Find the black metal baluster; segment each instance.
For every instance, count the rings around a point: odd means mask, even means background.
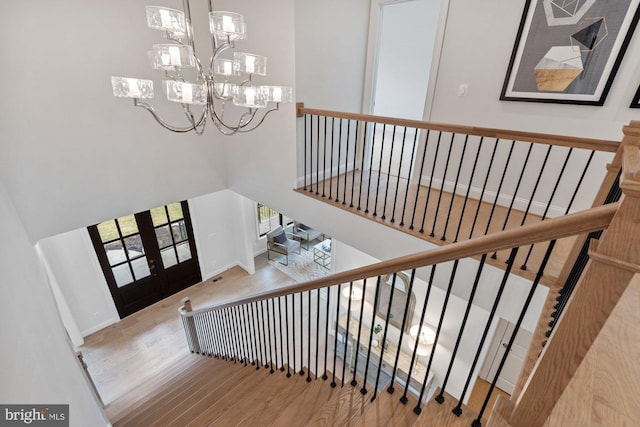
[[[532,204],[539,185],[542,177],[553,146],[549,145],[542,165],[535,184],[522,220],[520,226],[524,225],[525,222]]]
[[[360,391],[364,396],[368,391],[366,387],[370,362],[371,350],[372,346],[373,334],[375,322],[375,313],[372,313],[372,317],[369,336],[369,341],[367,349],[367,356],[365,366],[365,372],[363,378],[363,385]],[[380,288],[381,280],[381,276],[378,276],[376,283],[375,294],[374,299],[374,303],[373,307],[377,307],[379,299]]]
[[[378,200],[380,185],[380,180],[382,172],[382,165],[384,150],[384,146],[386,134],[386,124],[383,124],[382,139],[381,144],[380,159],[378,171],[378,178],[376,188],[376,194],[375,199],[373,216],[376,217],[377,215],[377,210]]]
[[[275,306],[275,302],[273,298],[271,298],[271,318],[273,326],[269,329],[273,329],[273,342],[275,361],[275,370],[279,369],[278,354],[278,334],[275,333],[276,327]],[[266,301],[267,311],[269,308],[269,300]],[[272,369],[274,369],[273,364],[272,365]]]
[[[435,398],[436,401],[441,404],[444,402],[444,394],[446,387],[457,353],[466,325],[471,307],[472,307],[475,295],[487,256],[487,254],[483,254],[480,261],[466,308],[457,338],[451,357],[450,363],[447,370],[440,392]]]
[[[359,121],[356,120],[355,134],[354,147],[354,152],[353,156],[354,158],[352,172],[352,184],[350,204],[349,207],[352,208],[354,207],[353,203],[354,195],[355,183],[355,179],[357,167],[357,151],[358,135]]]
[[[391,178],[391,171],[393,155],[395,141],[396,125],[393,126],[393,131],[390,152],[389,162],[389,166],[387,174],[387,180],[386,184],[384,200],[383,205],[383,210],[382,214],[381,219],[386,219],[386,215],[387,199],[389,189],[389,185]]]
[[[338,345],[338,323],[340,306],[340,302],[341,284],[338,284],[338,290],[336,298],[336,312],[335,323],[334,346],[334,355],[332,375],[333,375],[331,385],[332,388],[335,388],[337,386],[336,379],[336,368]]]
[[[305,190],[306,192],[307,186],[307,168],[306,170],[307,162],[307,114],[305,114],[303,118],[304,130],[304,158],[303,167],[304,183],[303,190]]]
[[[290,352],[289,329],[289,318],[288,299],[289,295],[284,295],[285,307],[285,319],[287,351],[287,373],[286,375],[289,379],[291,376],[291,365]]]
[[[251,325],[249,321],[248,310],[248,304],[243,304],[242,309],[245,319],[245,323],[247,331],[247,337],[250,344],[251,355],[252,359],[251,365],[254,366],[256,365],[257,355],[255,344],[255,336],[252,340]]]
[[[470,231],[469,238],[471,238],[477,222],[479,212],[481,207],[489,177],[491,173],[492,167],[497,149],[499,138],[496,138],[493,149],[490,161],[488,166],[487,171],[484,182],[478,202],[477,208],[475,214],[474,220]]]
[[[330,170],[329,191],[329,195],[328,200],[332,200],[333,175],[333,167],[334,149],[334,145],[335,123],[335,119],[336,118],[332,117],[331,134],[331,143],[330,166]],[[294,364],[295,362],[295,356],[294,358]]]
[[[199,324],[199,316],[193,316],[193,326],[192,328],[195,339],[195,340],[197,342],[196,353],[200,355],[201,349],[200,342],[198,334]]]
[[[394,199],[394,201],[391,218],[390,222],[395,224],[395,214],[398,197],[398,193],[399,191],[401,178],[402,162],[403,159],[406,140],[406,134],[408,128],[404,127],[401,149],[400,158],[398,169],[396,188]],[[407,182],[409,179],[407,177]]]
[[[316,151],[316,189],[315,194],[319,196],[319,185],[320,175],[319,170],[320,148],[320,117],[318,114],[316,117],[316,144],[317,142]]]
[[[400,403],[406,404],[408,401],[407,394],[410,381],[414,367],[414,363],[416,360],[419,341],[418,337],[420,337],[422,332],[422,328],[424,324],[425,317],[428,304],[430,298],[430,294],[434,281],[435,274],[437,265],[433,265],[431,271],[424,302],[419,323],[418,332],[415,341],[411,359],[409,371],[407,375],[407,379],[404,390],[403,395],[400,399]]]
[[[358,201],[357,211],[361,211],[361,202],[362,190],[364,186],[363,181],[363,177],[365,166],[366,149],[367,143],[367,128],[368,124],[366,121],[363,126],[364,128],[363,145],[361,161],[361,168],[359,188]],[[370,172],[369,175],[370,178]]]
[[[225,328],[228,334],[229,338],[230,350],[232,358],[234,361],[234,363],[237,363],[237,349],[235,340],[231,325],[229,319],[228,309],[224,308],[222,311],[224,318]]]
[[[257,321],[257,315],[256,313],[257,309],[257,305],[255,302],[250,304],[251,312],[252,322],[254,326],[254,341],[257,337],[257,347],[259,359],[256,364],[256,370],[260,369],[261,364],[264,359],[264,355],[263,348],[260,336],[259,324]],[[253,307],[255,303],[255,308]]]
[[[346,205],[347,182],[348,168],[349,158],[348,160],[349,152],[349,148],[350,128],[351,120],[347,120],[347,128],[346,143],[345,166],[344,180],[343,195],[343,200],[341,204]],[[354,174],[355,170],[351,172]],[[354,151],[355,153],[355,148]]]
[[[213,352],[213,345],[212,330],[212,326],[209,320],[210,312],[205,312],[201,314],[203,319],[204,331],[204,341],[205,339],[204,351],[207,355],[207,356],[211,357]]]
[[[574,147],[570,147],[568,151],[567,155],[562,166],[555,184],[545,208],[544,212],[540,221],[544,221],[547,217],[548,212],[550,208],[561,180],[562,180],[568,162],[571,156]],[[533,250],[534,244],[531,244],[529,248],[524,262],[520,268],[523,270],[527,270],[527,264]]]
[[[308,355],[307,362],[307,376],[306,381],[310,383],[312,379],[311,376],[311,320],[311,292],[310,289],[307,293],[307,324],[308,328],[307,339],[307,351]]]
[[[467,191],[466,192],[462,209],[456,233],[454,240],[454,243],[457,242],[463,221],[463,218],[466,211],[466,208],[475,173],[484,137],[481,137],[478,146],[472,169],[468,183]]]
[[[430,134],[430,130],[427,130],[427,134],[425,140],[421,165],[417,183],[416,188],[416,192],[411,222],[409,229],[412,230],[414,229],[414,221],[416,213],[418,202],[420,190],[423,171],[426,159],[426,153]]]
[[[220,311],[216,309],[212,314],[216,331],[217,338],[220,353],[218,358],[222,359],[227,360],[227,355],[226,344],[224,335],[220,320]]]
[[[219,321],[220,329],[223,339],[225,351],[225,355],[224,359],[230,362],[232,353],[230,345],[227,328],[224,319],[224,310],[218,310],[218,317]]]
[[[299,375],[304,376],[304,339],[303,335],[304,329],[304,318],[303,314],[304,310],[303,297],[303,292],[299,292],[300,298],[300,368]]]
[[[233,309],[234,308],[230,307],[225,310],[227,310],[229,326],[230,326],[234,343],[234,347],[236,355],[236,361],[241,363],[240,354],[241,356],[242,350],[240,339],[237,329],[235,326],[236,322],[234,315]]]
[[[327,140],[327,116],[325,116],[324,119],[324,129],[323,150],[323,179],[322,196],[324,199],[325,195],[326,173],[326,156],[327,146],[326,147]]]
[[[421,390],[416,407],[413,409],[416,414],[421,414],[422,409],[420,408],[426,387],[428,376],[431,369],[436,349],[444,320],[449,299],[457,271],[459,261],[457,258],[454,262],[453,267],[445,297],[438,325],[436,329],[434,341],[428,363],[426,368],[424,380],[422,384]],[[415,339],[419,340],[419,334]]]
[[[316,328],[315,332],[316,338],[316,346],[315,375],[315,379],[318,379],[319,366],[319,342],[320,328],[319,330],[320,322],[320,290],[316,288]]]
[[[477,364],[494,317],[508,279],[519,248],[513,248],[510,253],[500,286],[496,295],[494,303],[491,310],[487,321],[471,367],[464,387],[461,395],[456,406],[452,411],[456,416],[460,416],[462,412],[461,407]]]
[[[425,204],[422,221],[421,228],[419,231],[420,233],[424,233],[424,225],[426,217],[428,204],[429,204],[430,194],[432,189],[432,185],[435,172],[435,170],[440,149],[440,145],[442,134],[442,132],[439,132],[437,140],[436,150],[433,163],[431,174],[429,181],[429,184],[427,192],[427,198]]]
[[[403,318],[401,326],[400,331],[393,371],[392,372],[392,376],[389,387],[387,388],[387,392],[391,394],[395,391],[394,387],[397,369],[398,368],[399,358],[401,351],[403,338],[406,325],[406,321],[408,317],[407,313],[410,307],[411,298],[414,282],[415,277],[416,269],[413,269],[411,275],[407,295],[405,307],[403,314]],[[410,378],[407,378],[407,382],[409,382]]]
[[[267,344],[268,342],[268,357],[270,358],[269,362],[270,372],[272,375],[274,372],[274,361],[275,359],[277,364],[277,357],[278,356],[274,357],[273,350],[273,345],[271,333],[270,317],[269,312],[269,308],[268,301],[260,301],[262,312],[262,318],[264,322],[265,320],[264,327],[266,330],[268,339]],[[266,318],[265,315],[265,304],[266,306]]]
[[[508,222],[515,201],[517,197],[517,194],[521,184],[524,174],[526,170],[532,149],[534,144],[530,143],[520,174],[513,195],[502,227],[502,231],[504,231]],[[497,254],[498,253],[494,252],[491,257],[493,259],[497,259]]]
[[[514,342],[530,304],[541,278],[543,274],[552,251],[557,240],[553,240],[549,244],[535,278],[531,285],[529,293],[521,311],[518,319],[514,327],[514,330],[506,347],[504,353],[482,406],[477,418],[473,421],[472,426],[477,427],[481,427],[481,420],[497,382]]]
[[[355,387],[357,384],[356,377],[357,373],[358,361],[358,354],[360,347],[361,333],[363,321],[363,317],[364,305],[366,294],[366,289],[367,279],[365,278],[363,282],[362,294],[361,301],[359,318],[358,325],[358,332],[356,346],[354,351],[356,355],[355,360],[353,371],[353,377],[351,383],[351,385]]]
[[[291,294],[292,306],[292,320],[291,325],[292,323],[292,362],[293,360],[292,368],[295,375],[296,372],[296,345],[295,322],[295,294]]]
[[[311,115],[310,120],[310,146],[309,153],[310,161],[309,159],[310,165],[310,185],[309,192],[313,193],[313,175],[314,177],[313,170],[313,115]],[[316,178],[316,188],[317,186],[317,176]]]
[[[344,119],[340,118],[339,126],[338,145],[337,174],[337,178],[336,195],[335,202],[338,203],[340,202],[339,198],[340,180],[340,164],[341,156],[342,134],[342,126],[343,120]]]
[[[345,373],[347,362],[347,344],[349,340],[349,328],[352,298],[353,282],[350,282],[349,286],[347,306],[347,314],[344,344],[344,360],[342,370],[341,383],[341,387],[344,387]]]
[[[571,198],[564,213],[564,216],[568,214],[574,202],[578,192],[581,187],[583,180],[586,175],[587,171],[594,156],[596,150],[592,150],[585,166],[579,179]]]
[[[452,133],[450,144],[445,165],[444,173],[442,178],[442,182],[438,198],[438,200],[434,217],[432,229],[429,237],[435,237],[435,229],[436,223],[439,213],[439,209],[446,182],[446,178],[450,162],[451,153],[453,147],[456,134]]]
[[[409,189],[413,170],[414,154],[415,156],[417,138],[419,133],[418,129],[414,129],[415,133],[414,134],[414,139],[411,152],[410,165],[407,177],[407,182],[404,199],[402,215],[401,220],[399,224],[402,228],[404,225],[404,221],[407,204],[409,196]]]
[[[452,192],[452,196],[447,213],[447,217],[444,228],[443,234],[441,238],[441,242],[446,240],[446,234],[448,227],[452,210],[452,208],[457,190],[458,184],[467,147],[469,135],[466,135],[465,138],[458,168],[454,185]]]
[[[217,350],[217,342],[216,337],[214,331],[214,327],[212,319],[212,312],[207,312],[207,318],[206,316],[208,326],[209,334],[210,340],[211,338],[210,347],[210,354],[208,354],[212,357],[216,355]]]
[[[381,349],[380,352],[380,361],[378,367],[375,384],[373,392],[373,396],[371,398],[372,403],[376,399],[377,395],[378,388],[380,375],[383,362],[384,358],[385,347],[391,311],[393,304],[394,293],[395,289],[395,285],[397,277],[397,273],[393,273],[392,282],[390,293],[389,302],[387,309],[387,314],[386,316]]]
[[[278,300],[278,331],[280,338],[280,347],[281,361],[280,372],[284,372],[285,368],[284,367],[285,361],[284,351],[282,323],[282,316],[281,297],[278,297],[277,302]]]
[[[373,123],[372,136],[371,134],[372,143],[370,152],[369,173],[367,191],[366,204],[365,209],[365,213],[369,213],[369,208],[370,190],[372,178],[372,170],[374,153],[375,145],[375,137],[376,123]]]
[[[248,352],[249,354],[247,347],[247,336],[244,330],[244,325],[242,321],[242,317],[238,314],[240,309],[238,305],[233,308],[235,309],[237,322],[240,328],[240,332],[239,333],[243,344],[244,358],[243,356],[245,366],[247,366],[249,357]]]
[[[328,339],[329,321],[329,317],[331,289],[330,287],[327,287],[327,301],[326,305],[325,332],[325,337],[324,346],[325,350],[324,355],[324,373],[322,377],[323,381],[328,379],[327,371],[328,372],[327,366],[328,366],[327,362],[328,354]]]
[[[492,219],[501,191],[508,168],[510,164],[510,159],[512,155],[514,149],[515,143],[514,139],[511,144],[510,148],[505,164],[501,178],[492,207],[487,223],[484,234],[486,235],[488,233]]]
[[[261,301],[256,302],[258,308],[257,312],[259,316],[260,320],[260,324],[262,328],[262,337],[264,349],[265,358],[265,362],[264,367],[269,368],[271,364],[270,355],[270,342],[267,341],[266,330],[267,326],[264,322],[264,308]]]

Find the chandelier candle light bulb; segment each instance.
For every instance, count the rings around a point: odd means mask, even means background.
[[[151,105],[140,100],[153,98],[153,81],[121,77],[112,77],[113,96],[134,98],[134,105],[146,109],[159,124],[171,131],[181,133],[193,131],[201,135],[209,118],[218,130],[226,135],[252,131],[262,124],[268,114],[279,109],[280,103],[293,101],[292,88],[282,86],[252,86],[252,75],[266,76],[266,57],[247,53],[233,52],[233,59],[221,57],[226,51],[235,49],[235,41],[246,39],[246,27],[243,16],[233,12],[213,11],[209,0],[209,24],[213,42],[213,52],[209,61],[200,61],[195,55],[189,0],[183,0],[183,11],[159,6],[146,6],[147,25],[153,29],[163,31],[171,44],[155,44],[149,54],[152,68],[163,71],[165,75],[164,87],[169,101],[181,103],[187,120],[187,126],[174,126],[162,119]],[[248,111],[237,114],[224,114],[226,102],[232,102],[234,106],[248,108]],[[196,83],[187,82],[181,69],[196,67]],[[249,78],[237,84],[226,80],[230,76],[236,76],[241,73],[248,74]],[[191,111],[190,105],[203,105],[202,113],[198,114]],[[209,64],[208,71],[200,64]],[[276,105],[267,109],[270,102]],[[216,76],[225,76],[218,80]],[[257,109],[264,109],[260,114]]]

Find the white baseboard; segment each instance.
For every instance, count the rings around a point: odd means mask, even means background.
[[[85,338],[90,335],[98,331],[107,327],[120,321],[120,319],[118,318],[112,318],[90,328],[81,332],[81,333],[84,339]]]
[[[498,197],[497,204],[504,207],[509,207],[513,201],[513,208],[522,211],[526,210],[530,200],[518,197],[514,200],[512,195],[502,194]],[[546,203],[541,202],[534,200],[529,208],[530,213],[541,216],[545,213],[546,207]],[[551,218],[565,215],[566,207],[563,207],[551,205],[546,214],[546,218]],[[482,200],[489,203],[493,204],[496,199],[496,192],[485,190]],[[472,186],[469,192],[469,198],[479,200],[482,193],[482,189],[477,187]],[[457,195],[465,196],[468,189],[468,185],[459,183],[455,191]],[[445,181],[444,187],[444,191],[451,193],[454,192],[454,182],[449,181]],[[442,179],[433,179],[432,187],[439,190],[442,186]],[[423,175],[421,182],[427,187],[430,177]]]

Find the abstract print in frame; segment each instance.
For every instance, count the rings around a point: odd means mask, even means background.
[[[640,108],[640,87],[639,87],[635,94],[631,104],[630,107],[631,108]]]
[[[500,99],[504,100],[593,105],[603,105],[623,56],[637,24],[640,13],[640,0],[527,0],[524,10]]]

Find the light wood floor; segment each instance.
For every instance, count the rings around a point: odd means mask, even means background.
[[[324,202],[438,245],[467,239],[541,221],[541,217],[537,215],[498,205],[468,198],[465,203],[465,195],[447,193],[410,183],[407,188],[407,180],[380,174],[375,171],[364,173],[363,183],[371,182],[371,186],[360,189],[360,171],[356,170],[312,185],[295,190],[300,193]],[[538,243],[530,250],[529,246],[520,248],[512,272],[530,280],[534,279],[549,244]],[[555,281],[574,242],[575,238],[567,238],[558,240],[541,281],[545,285],[556,287]],[[510,251],[506,250],[497,253],[495,259],[488,258],[487,262],[504,270]]]
[[[294,283],[293,279],[268,264],[265,254],[256,258],[256,273],[251,276],[238,267],[232,269],[220,275],[221,279],[214,283],[210,280],[193,286],[161,301],[87,337],[81,349],[90,374],[105,404],[112,402],[115,398],[139,384],[161,373],[185,354],[189,353],[182,324],[177,310],[181,306],[180,300],[187,295],[191,298],[194,308],[208,305],[214,302]]]
[[[196,285],[136,313],[88,337],[81,349],[90,374],[105,405],[110,418],[115,425],[137,425],[160,416],[158,411],[166,411],[165,418],[175,415],[187,403],[177,402],[180,398],[175,396],[161,404],[151,404],[162,395],[175,393],[169,387],[177,387],[177,381],[183,381],[179,387],[185,387],[188,380],[194,389],[204,387],[202,381],[222,381],[212,379],[221,362],[225,366],[235,364],[191,354],[188,350],[182,325],[177,310],[183,297],[188,295],[192,300],[195,308],[214,302],[263,290],[291,284],[294,280],[270,265],[264,254],[256,258],[256,273],[251,276],[239,268],[234,268],[220,275],[221,279],[214,283],[210,280]],[[332,404],[326,403],[335,391],[322,381],[317,385],[310,385],[314,391],[300,390],[296,400],[301,400],[306,407],[311,404],[323,406],[321,411],[309,419],[309,425],[330,425],[334,421],[347,417],[352,425],[385,426],[392,420],[401,424],[417,418],[412,411],[416,404],[415,397],[406,405],[399,405],[399,396],[381,392],[366,417],[358,419],[371,402],[361,397],[358,388],[342,392]],[[450,408],[443,405],[437,405],[430,409],[431,416],[440,412],[439,419],[449,418]],[[285,409],[295,420],[300,409],[294,404]],[[274,425],[292,425],[283,421],[288,419],[280,417]],[[350,409],[347,416],[339,408],[346,406]],[[386,413],[390,404],[398,412]],[[361,399],[360,410],[354,402],[356,398]],[[198,369],[205,369],[207,373],[198,374]],[[466,411],[465,420],[473,413]]]

